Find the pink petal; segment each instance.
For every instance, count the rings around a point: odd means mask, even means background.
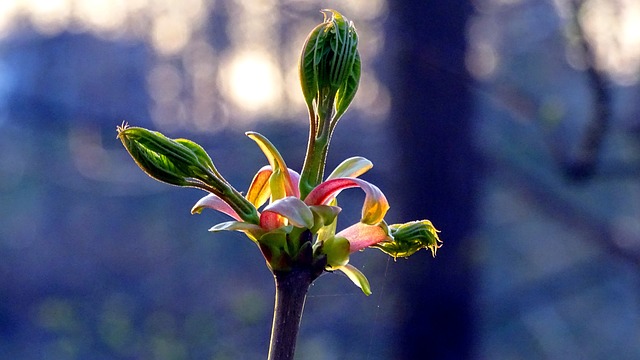
[[[349,251],[352,253],[363,249],[370,246],[389,239],[388,232],[386,228],[386,224],[369,225],[362,223],[357,223],[339,232],[336,236],[344,237],[349,241],[350,247]]]
[[[256,142],[267,158],[274,173],[271,177],[276,176],[275,183],[270,179],[270,183],[272,199],[274,198],[279,199],[288,196],[294,196],[297,188],[293,186],[293,182],[290,177],[290,173],[281,155],[272,143],[265,137],[259,133],[255,132],[246,132],[245,134],[250,138]]]
[[[288,168],[288,171],[291,183],[292,190],[292,194],[290,195],[300,198],[299,183],[300,178],[300,174],[293,170]]]
[[[375,185],[360,179],[347,177],[345,178],[337,178],[328,180],[322,183],[312,190],[304,200],[309,205],[326,205],[343,190],[348,188],[359,187],[364,191],[366,196],[362,209],[362,215],[361,222],[369,224],[375,224],[383,220],[384,216],[389,208],[388,201],[382,192]]]
[[[267,231],[274,230],[284,225],[284,218],[274,212],[268,211],[263,211],[260,216],[260,226]]]
[[[261,207],[269,198],[271,195],[270,178],[273,173],[272,167],[270,165],[266,165],[259,170],[254,177],[250,186],[247,192],[246,199],[250,202],[257,208]],[[285,188],[285,192],[290,196],[300,197],[299,188],[299,183],[300,175],[295,171],[291,169],[287,169],[288,171],[290,182]]]
[[[250,202],[257,208],[261,207],[269,198],[271,192],[269,185],[269,178],[273,172],[271,166],[268,165],[263,167],[257,172],[252,181],[247,192],[246,199]]]
[[[262,213],[261,220],[262,225],[262,217],[265,216],[265,226],[272,226],[273,217],[269,214],[274,213],[288,219],[290,224],[297,227],[312,228],[314,224],[314,217],[312,212],[308,206],[302,201],[296,197],[290,196],[278,200],[265,207]]]
[[[209,194],[202,198],[195,204],[191,210],[191,214],[201,213],[204,208],[209,208],[226,214],[239,221],[243,221],[242,219],[231,206],[219,197],[213,194]]]

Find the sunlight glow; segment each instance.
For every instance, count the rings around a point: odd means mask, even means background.
[[[152,30],[151,39],[154,46],[159,53],[163,55],[170,55],[178,53],[189,41],[191,31],[186,19],[176,14],[165,14],[154,19]]]
[[[209,132],[219,131],[229,124],[239,126],[238,119],[248,122],[269,118],[298,119],[307,117],[299,84],[297,64],[300,49],[309,30],[322,18],[319,9],[326,7],[318,0],[292,1],[264,0],[260,1],[240,0],[0,0],[0,39],[11,36],[12,31],[30,28],[48,37],[57,36],[65,32],[86,33],[111,41],[128,40],[147,43],[152,50],[150,67],[146,77],[146,88],[151,99],[149,111],[155,124],[163,131],[186,128]],[[383,22],[379,21],[384,15],[387,4],[385,0],[354,0],[342,5],[341,10],[349,13],[351,19],[356,20],[361,39],[360,51],[364,61],[375,58],[381,50],[384,41]],[[363,74],[361,95],[356,97],[353,107],[369,117],[384,118],[388,112],[389,98],[388,92],[376,77]],[[226,20],[214,24],[212,18]],[[228,119],[233,113],[233,123]],[[369,65],[363,62],[363,70]]]
[[[68,26],[68,24],[71,18],[71,0],[29,0],[30,6],[32,10],[30,18],[33,24],[39,32],[46,34],[54,34],[58,33]]]
[[[282,95],[282,88],[283,82],[279,66],[273,60],[267,52],[256,51],[233,54],[232,58],[221,65],[221,82],[223,87],[227,90],[225,94],[235,105],[244,110],[251,112],[261,111],[272,112],[280,105],[280,99]]]
[[[0,2],[0,39],[7,36],[13,24],[12,24],[18,12],[18,0],[5,0]]]
[[[631,85],[638,82],[640,75],[640,3],[636,0],[590,0],[585,3],[585,7],[581,15],[587,37],[595,48],[598,60],[598,66],[609,73],[613,80],[622,85]]]
[[[386,11],[386,1],[382,0],[354,0],[350,1],[344,2],[341,5],[340,11],[350,14],[349,17],[355,19],[363,19],[374,20]]]
[[[101,31],[113,31],[122,26],[126,19],[127,11],[126,0],[88,0],[75,2],[74,10],[76,17],[89,27]],[[46,0],[42,0],[41,1],[46,2]]]

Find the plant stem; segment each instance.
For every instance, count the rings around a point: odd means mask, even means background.
[[[310,285],[315,278],[309,269],[294,269],[287,272],[280,272],[274,273],[276,292],[274,313],[268,360],[292,360],[294,356],[297,337],[306,297]]]

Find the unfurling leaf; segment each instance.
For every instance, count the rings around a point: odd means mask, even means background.
[[[174,185],[181,186],[197,186],[197,179],[208,176],[206,166],[201,163],[197,155],[188,147],[157,132],[153,132],[143,128],[126,126],[118,127],[118,137],[126,149],[141,169],[154,179]]]
[[[132,127],[125,124],[117,128],[118,136],[124,146],[139,167],[151,177],[159,181],[179,186],[196,187],[216,195],[230,206],[242,220],[252,223],[257,224],[259,220],[256,208],[229,184],[220,174],[214,166],[209,156],[201,146],[187,139],[171,139],[158,132],[151,131],[140,127]]]
[[[319,114],[323,121],[326,116],[332,119],[331,129],[346,110],[356,94],[360,78],[360,56],[357,48],[358,36],[353,23],[336,11],[328,9],[322,11],[325,17],[323,23],[319,24],[308,36],[302,50],[299,65],[299,71],[302,90],[308,107],[312,117]]]
[[[377,248],[395,258],[400,257],[407,257],[413,254],[423,248],[427,248],[431,251],[433,256],[435,257],[437,249],[442,246],[442,242],[437,235],[438,231],[429,220],[422,220],[399,224],[389,225],[389,229],[392,240],[380,242],[371,246]]]

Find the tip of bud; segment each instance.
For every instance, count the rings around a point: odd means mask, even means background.
[[[327,8],[323,9],[319,11],[324,15],[324,19],[323,22],[327,22],[332,20],[335,19],[341,19],[347,22],[347,20],[341,13],[336,10]]]
[[[121,124],[121,125],[116,126],[117,136],[117,138],[119,138],[122,132],[128,129],[130,126],[127,121],[123,121]]]
[[[318,116],[321,123],[326,120],[331,122],[330,128],[332,128],[345,111],[353,99],[358,87],[361,69],[359,53],[357,48],[358,37],[354,24],[337,11],[332,9],[322,9],[324,17],[323,23],[314,28],[308,36],[300,57],[299,69],[302,91],[310,113],[310,117],[314,119]]]

